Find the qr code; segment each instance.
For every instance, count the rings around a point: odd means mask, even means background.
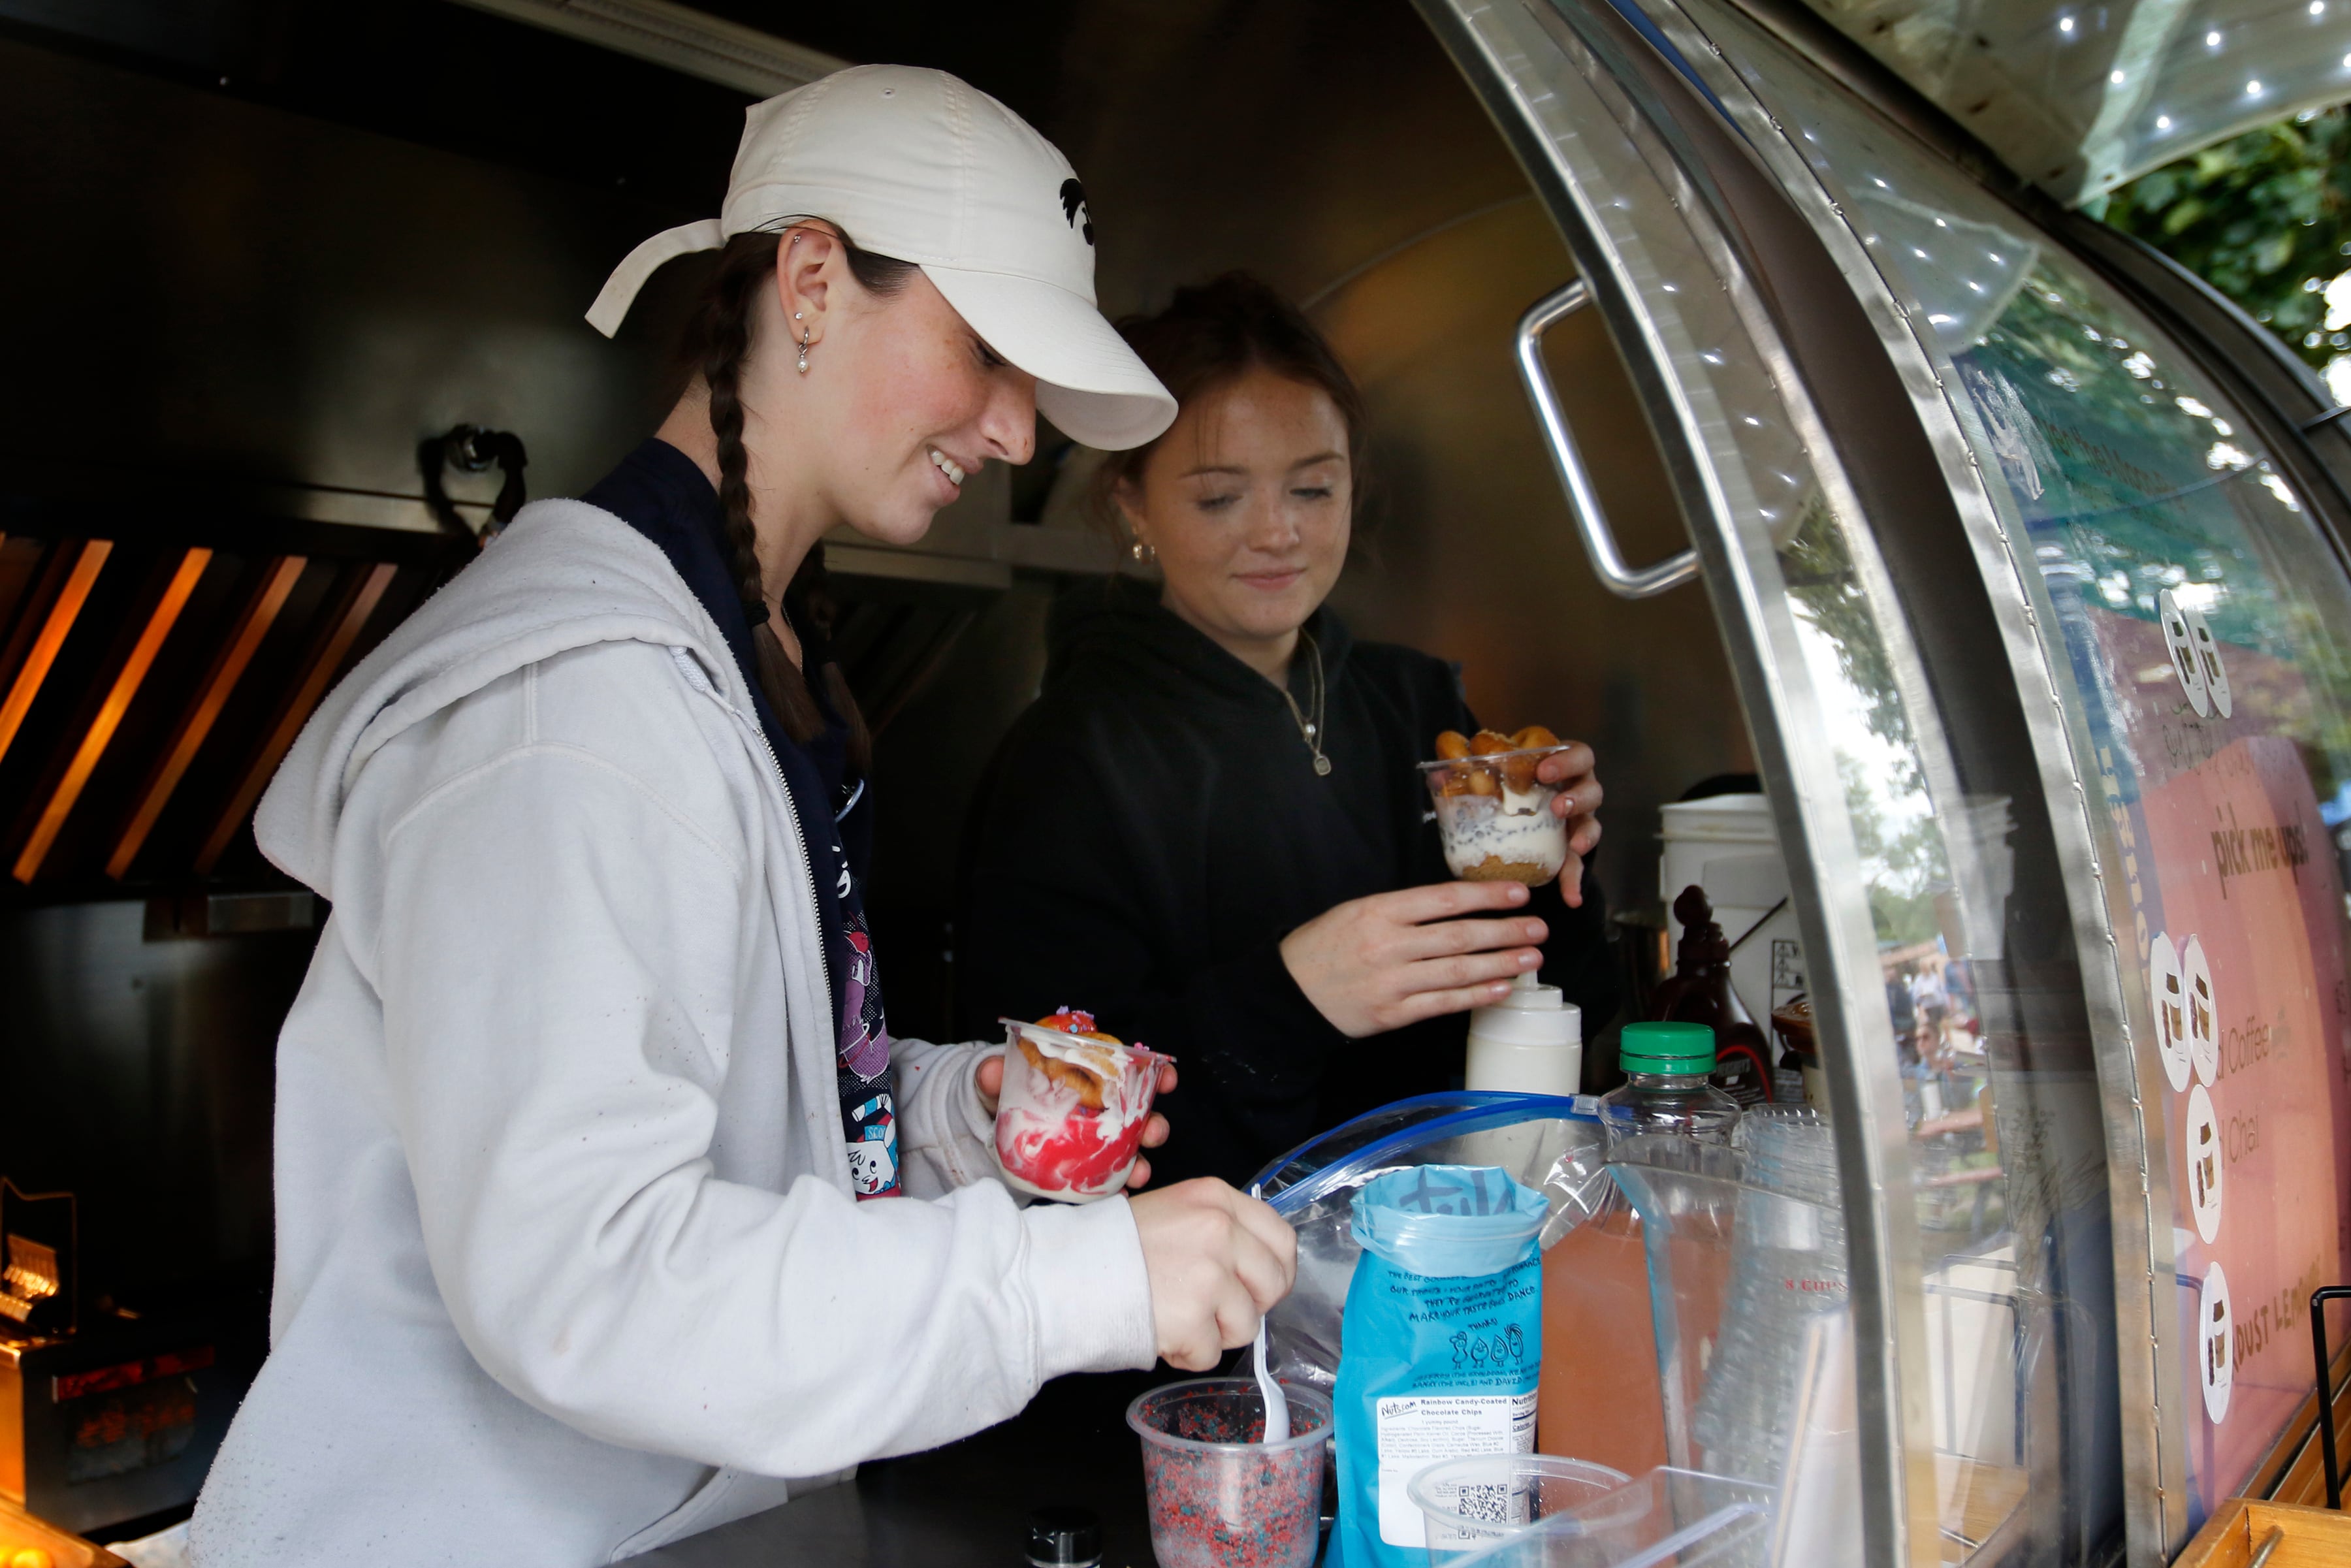
[[[1456,1508],[1458,1515],[1465,1520],[1487,1523],[1514,1523],[1512,1517],[1513,1488],[1506,1482],[1466,1483],[1458,1487]]]

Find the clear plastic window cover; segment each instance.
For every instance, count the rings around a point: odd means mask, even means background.
[[[2168,0],[2092,4],[2068,0],[1997,6],[1985,0],[1828,0],[1817,9],[1998,152],[2011,169],[2071,205],[2231,135],[2296,112],[2351,99],[2351,6],[2343,0],[2227,0],[2191,7]]]
[[[2351,1150],[2339,1061],[2351,1048],[2341,909],[2342,830],[2351,818],[2351,583],[2248,422],[2161,331],[2003,204],[1891,130],[1712,0],[1682,0],[1777,124],[1745,122],[1803,160],[1910,320],[1982,476],[2064,706],[2078,774],[2095,782],[2093,814],[2109,908],[2144,1097],[2162,1113],[2148,1130],[2158,1269],[2168,1260],[2176,1305],[2158,1322],[2183,1375],[2166,1418],[2167,1472],[2184,1475],[2189,1507],[2165,1521],[2174,1542],[2246,1476],[2307,1390],[2298,1323],[2309,1286],[2351,1273],[2337,1219]],[[2294,1181],[2295,1202],[2227,1207],[2222,1177],[2255,1192],[2332,1166],[2335,1178]],[[2279,1050],[2278,1039],[2332,1041],[2334,1051]]]
[[[2012,874],[2009,800],[1962,797],[1903,618],[1848,497],[1807,460],[1799,391],[1774,385],[1771,357],[1742,318],[1739,279],[1688,220],[1680,173],[1638,115],[1574,45],[1560,17],[1494,4],[1468,15],[1519,96],[1524,116],[1549,137],[1590,227],[1599,231],[1622,286],[1636,295],[1651,352],[1670,371],[1721,511],[1731,519],[1767,634],[1791,746],[1834,757],[1847,820],[1813,812],[1815,857],[1827,868],[1847,854],[1880,937],[1888,994],[1848,997],[1865,1033],[1902,1055],[1906,1171],[1886,1170],[1886,1187],[1915,1171],[1917,1230],[1880,1239],[1924,1315],[1903,1356],[1907,1376],[1926,1382],[1925,1411],[1907,1396],[1904,1430],[1914,1446],[1932,1433],[1935,1488],[1927,1513],[1962,1556],[2028,1543],[2045,1555],[2086,1526],[2056,1506],[2067,1480],[2113,1460],[2093,1423],[2101,1387],[2098,1333],[2064,1334],[2111,1313],[2052,1293],[2050,1253],[2083,1251],[2094,1275],[2111,1282],[2104,1234],[2060,1235],[2054,1218],[2067,1205],[2091,1219],[2105,1213],[2095,1085],[2068,1084],[2078,1105],[2054,1106],[2050,1084],[2008,1111],[2041,1134],[2024,1168],[2011,1176],[2000,1164],[1980,1019],[1961,958],[1998,959]],[[1896,1011],[1911,1023],[1908,1040],[1894,1041]]]

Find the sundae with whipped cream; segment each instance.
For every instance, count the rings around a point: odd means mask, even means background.
[[[1166,1058],[1140,1045],[1129,1045],[1098,1030],[1091,1013],[1066,1009],[1033,1024],[1007,1019],[1008,1046],[996,1129],[996,1148],[1008,1186],[1036,1197],[1083,1203],[1120,1192],[1134,1165]]]
[[[1515,881],[1536,886],[1557,877],[1567,857],[1567,824],[1552,808],[1559,790],[1536,779],[1541,760],[1567,747],[1550,729],[1532,725],[1512,735],[1482,729],[1471,737],[1448,730],[1437,737],[1437,760],[1420,765],[1434,800],[1447,864],[1458,878],[1473,881]]]

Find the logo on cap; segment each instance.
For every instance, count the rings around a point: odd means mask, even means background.
[[[1086,197],[1081,183],[1073,177],[1063,182],[1060,190],[1060,197],[1067,220],[1073,228],[1080,227],[1079,214],[1084,209],[1086,214],[1081,228],[1082,236],[1090,246],[1094,243],[1090,210],[1086,210]]]

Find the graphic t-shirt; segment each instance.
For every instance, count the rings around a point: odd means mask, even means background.
[[[797,743],[784,730],[757,684],[749,620],[736,592],[720,502],[708,478],[686,455],[657,438],[649,438],[581,498],[622,518],[661,549],[719,628],[742,674],[802,827],[825,949],[838,1046],[837,1080],[848,1165],[860,1198],[895,1195],[900,1189],[894,1083],[883,992],[862,894],[871,860],[872,810],[864,778],[855,776],[847,758],[848,727],[828,702],[820,681],[810,684],[826,723],[821,733]],[[827,651],[804,629],[802,656],[810,670],[821,668]],[[810,619],[788,601],[786,612],[797,628],[809,628]]]

